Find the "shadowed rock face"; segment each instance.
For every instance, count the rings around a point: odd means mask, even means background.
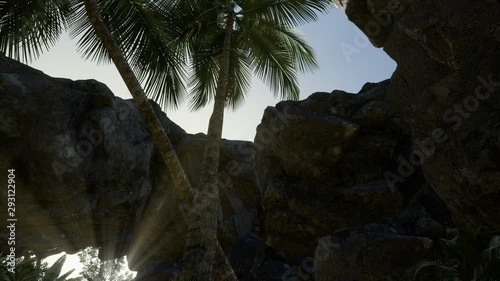
[[[377,84],[368,84],[356,95],[340,91],[329,93],[315,93],[305,100],[299,102],[287,101],[266,109],[261,123],[258,127],[255,142],[257,153],[257,162],[261,183],[264,188],[262,206],[266,241],[272,247],[283,252],[283,256],[292,259],[288,254],[292,253],[296,256],[311,256],[316,245],[315,238],[331,233],[339,228],[398,214],[403,206],[402,197],[397,189],[392,190],[385,180],[383,174],[391,161],[391,154],[402,135],[398,125],[399,119],[391,113],[383,101],[388,81]]]
[[[29,249],[34,251],[42,257],[64,250],[71,253],[90,245],[103,247],[103,252],[110,251],[122,254],[134,238],[135,226],[141,219],[143,209],[151,191],[150,164],[154,149],[148,133],[132,103],[115,98],[106,86],[96,81],[74,81],[49,77],[40,72],[2,56],[0,64],[0,81],[2,126],[0,137],[2,157],[0,163],[1,170],[16,169],[16,216],[19,220],[16,225],[16,248],[18,255]],[[183,130],[163,117],[162,121],[170,132],[176,135],[174,141],[178,142],[185,134]],[[6,195],[6,190],[2,188],[2,201]],[[2,211],[2,220],[7,214]],[[2,175],[3,181],[7,175]]]
[[[49,77],[41,72],[0,55],[0,169],[15,169],[16,181],[16,250],[18,256],[30,250],[43,257],[63,251],[72,253],[89,246],[100,247],[103,258],[118,257],[128,254],[131,269],[150,268],[160,260],[175,260],[182,254],[186,227],[183,217],[184,212],[167,171],[133,102],[115,97],[105,85],[94,80],[74,81]],[[253,229],[260,199],[254,160],[255,151],[251,142],[224,140],[222,146],[220,182],[221,210],[223,214],[219,236],[226,250]],[[152,103],[174,146],[192,184],[197,185],[206,135],[190,135],[168,119],[158,106]],[[2,230],[0,238],[2,247],[6,246],[7,233]],[[1,201],[6,203],[7,189],[1,189]],[[2,210],[0,219],[6,222],[6,210]],[[7,183],[7,173],[2,173],[2,181]]]
[[[367,34],[375,46],[381,47],[399,64],[392,77],[385,101],[394,113],[406,117],[403,123],[405,130],[411,132],[413,142],[424,159],[422,167],[425,177],[450,208],[457,224],[462,228],[476,229],[480,226],[484,234],[491,235],[500,233],[500,220],[497,203],[500,198],[500,125],[500,94],[500,28],[497,21],[500,16],[500,2],[492,0],[475,1],[385,0],[342,0],[341,3],[351,21]]]

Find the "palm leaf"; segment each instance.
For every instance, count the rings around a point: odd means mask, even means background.
[[[10,57],[25,62],[30,62],[38,57],[45,51],[55,44],[64,30],[66,29],[68,21],[68,15],[72,12],[72,7],[68,1],[60,0],[33,0],[29,1],[23,0],[4,0],[0,2],[0,50]]]
[[[227,101],[228,105],[234,108],[244,100],[245,95],[249,88],[251,80],[251,70],[266,84],[270,87],[274,94],[282,98],[299,99],[298,72],[309,72],[317,69],[318,65],[313,51],[301,34],[290,28],[290,26],[309,21],[316,20],[316,11],[326,11],[329,5],[329,1],[276,1],[248,1],[237,1],[241,9],[240,16],[235,17],[235,25],[232,36]],[[191,58],[191,66],[193,70],[190,77],[190,105],[192,109],[198,109],[204,106],[212,100],[215,93],[224,37],[223,30],[218,24],[221,13],[214,12],[213,5],[205,1],[184,1],[186,7],[178,10],[186,10],[183,25],[185,29],[182,40],[190,45],[188,54]],[[291,25],[289,21],[296,21]]]
[[[69,19],[70,24],[69,25],[70,37],[74,39],[78,38],[77,45],[77,51],[81,53],[83,58],[86,60],[91,59],[89,60],[95,61],[99,64],[107,64],[111,63],[111,60],[101,41],[92,27],[87,15],[83,1],[74,0],[70,0],[74,10]],[[109,25],[109,17],[103,16],[103,21],[105,21],[112,34],[116,36],[116,29]],[[98,0],[101,10],[103,10],[104,2]]]
[[[281,26],[274,27],[275,31],[279,34],[286,43],[285,43],[288,47],[290,52],[294,55],[295,59],[295,63],[298,71],[302,73],[313,72],[319,69],[318,63],[315,57],[315,53],[311,46],[307,42],[303,36],[299,31]]]
[[[317,12],[326,13],[329,8],[333,6],[331,0],[243,0],[237,3],[242,9],[241,14],[245,17],[254,19],[257,18],[263,18],[269,21],[272,21],[278,24],[283,24],[289,27],[293,27],[310,22],[316,21],[318,19]]]
[[[232,39],[232,46],[238,46],[231,50],[229,68],[229,75],[226,98],[228,107],[229,105],[233,110],[243,102],[251,84],[252,73],[251,66],[251,60],[248,51],[241,45],[245,42],[241,36],[241,32],[234,32]]]
[[[290,51],[286,40],[278,33],[265,27],[268,25],[260,25],[258,20],[251,26],[242,25],[241,30],[245,33],[245,37],[249,46],[249,54],[252,60],[252,68],[257,77],[270,87],[271,91],[277,96],[278,95],[282,98],[298,99],[300,92],[298,85],[298,75],[294,56]]]
[[[195,43],[190,45],[191,63],[191,73],[189,83],[191,89],[189,94],[190,98],[190,108],[193,110],[199,109],[209,103],[214,97],[217,85],[217,80],[219,76],[220,62],[219,62],[222,50],[223,32],[211,38],[198,39]]]
[[[165,107],[176,106],[180,103],[185,91],[184,85],[186,80],[185,65],[185,55],[179,44],[176,44],[182,30],[177,26],[180,16],[171,12],[172,6],[175,1],[156,1],[138,0],[132,1],[114,0],[104,1],[98,1],[103,21],[121,48],[124,54],[138,78],[142,82],[149,97],[153,99]],[[102,43],[95,33],[87,17],[83,4],[74,4],[78,8],[71,20],[71,34],[73,38],[79,37],[78,49],[86,59],[95,60],[99,63],[111,62],[109,56]]]

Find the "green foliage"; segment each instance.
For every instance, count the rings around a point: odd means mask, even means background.
[[[0,1],[0,50],[4,52],[8,55],[18,60],[31,61],[36,58],[47,49],[53,46],[58,39],[68,23],[68,19],[67,15],[70,9],[69,2],[62,0],[32,0],[28,1],[18,0]]]
[[[444,258],[433,262],[423,262],[416,265],[412,270],[413,276],[413,280],[418,281],[443,280],[444,281],[467,281],[471,280],[478,281],[500,281],[500,236],[493,237],[487,247],[482,247],[477,236],[477,232],[460,231],[458,236],[450,240],[441,239],[441,243],[443,250]]]
[[[179,13],[184,15],[176,25],[183,30],[177,43],[183,49],[187,52],[186,56],[190,58],[189,71],[190,103],[191,109],[198,109],[208,104],[215,96],[220,69],[225,32],[224,19],[230,16],[235,20],[232,29],[231,52],[229,62],[229,78],[226,96],[228,105],[234,108],[244,100],[250,86],[252,73],[264,82],[276,96],[289,99],[298,99],[300,93],[298,85],[298,73],[313,71],[318,67],[313,51],[304,38],[295,28],[299,25],[316,20],[318,12],[326,12],[331,5],[331,0],[275,0],[205,1],[201,0],[185,1],[178,0],[171,13]]]
[[[43,262],[35,256],[27,257],[23,257],[16,259],[15,273],[7,272],[6,257],[0,258],[0,280],[3,281],[68,281],[67,277],[75,270],[71,270],[61,275],[62,267],[66,259],[66,255],[62,255],[53,265],[49,266],[46,262]]]
[[[99,250],[91,247],[88,247],[77,254],[83,266],[81,274],[84,279],[82,280],[91,281],[131,281],[135,279],[134,275],[128,269],[126,262],[125,257],[120,258],[106,261],[99,260]]]
[[[184,61],[183,53],[178,51],[173,45],[176,28],[174,20],[166,13],[175,1],[167,0],[148,1],[144,0],[125,1],[117,0],[97,0],[103,20],[118,43],[136,75],[145,85],[145,90],[165,104],[176,107],[185,92],[184,83],[186,79],[186,74],[183,69]],[[21,61],[28,62],[38,58],[43,52],[51,48],[58,40],[63,31],[69,30],[72,38],[79,38],[77,45],[84,58],[94,60],[100,63],[107,63],[111,61],[102,43],[95,33],[86,14],[83,1],[75,0],[1,0],[0,5],[0,52],[4,52],[8,56]]]
[[[186,94],[186,83],[190,89],[190,104],[193,109],[198,109],[206,105],[214,97],[220,65],[224,32],[224,18],[231,14],[235,20],[233,35],[228,87],[227,92],[229,106],[235,107],[242,102],[250,86],[252,72],[268,85],[275,95],[285,98],[295,99],[299,98],[298,72],[308,72],[317,68],[314,52],[303,37],[294,28],[302,24],[317,20],[317,13],[327,11],[332,5],[331,0],[241,0],[237,1],[173,0],[159,0],[155,1],[139,0],[128,1],[114,0],[97,0],[102,19],[121,48],[125,56],[150,97],[164,107],[176,107]],[[0,2],[0,51],[18,60],[31,61],[55,44],[64,30],[69,30],[72,38],[78,38],[78,49],[85,59],[91,59],[101,63],[110,63],[110,58],[102,43],[95,33],[86,14],[83,1],[73,0],[5,0]]]

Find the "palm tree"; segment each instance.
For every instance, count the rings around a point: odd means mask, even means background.
[[[194,196],[195,207],[191,208],[184,255],[184,271],[189,272],[198,280],[213,280],[214,272],[214,263],[220,250],[217,241],[218,172],[221,139],[225,106],[235,107],[242,101],[249,87],[251,71],[269,85],[272,91],[283,98],[298,99],[299,95],[297,72],[313,70],[317,65],[312,49],[306,42],[293,28],[302,23],[317,19],[316,12],[325,12],[331,4],[329,0],[228,0],[224,3],[193,0],[195,1],[178,1],[174,11],[183,13],[183,25],[182,43],[191,59],[192,73],[190,84],[193,89],[191,93],[191,105],[193,109],[201,108],[213,99],[214,107],[209,124],[200,180],[200,187]],[[220,275],[215,280],[223,280]]]

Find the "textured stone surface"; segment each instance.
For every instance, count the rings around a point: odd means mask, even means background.
[[[412,281],[411,273],[415,265],[425,260],[433,261],[442,254],[439,247],[434,244],[440,239],[450,239],[455,231],[450,212],[446,208],[444,203],[432,190],[427,183],[417,179],[415,184],[422,185],[402,213],[392,218],[386,218],[340,229],[333,234],[319,239],[315,251],[314,260],[316,269],[314,273],[317,280],[391,280]]]
[[[359,280],[375,281],[384,280],[410,280],[408,269],[412,266],[424,259],[432,259],[433,241],[429,238],[413,236],[407,236],[395,234],[349,230],[343,230],[330,237],[325,237],[319,240],[318,244],[316,260],[320,261],[316,273],[316,280],[321,281],[340,280],[338,281]]]
[[[316,237],[327,235],[339,228],[359,223],[366,220],[374,220],[384,217],[397,215],[402,209],[403,200],[399,191],[390,187],[384,179],[383,172],[392,161],[391,154],[402,135],[398,125],[398,119],[392,114],[383,101],[388,81],[377,84],[369,83],[356,95],[340,91],[329,93],[315,93],[305,100],[299,102],[285,101],[266,109],[261,123],[258,128],[255,143],[260,182],[264,188],[262,204],[264,230],[266,241],[270,246],[282,252],[282,256],[293,260],[294,256],[311,256],[314,250]]]
[[[456,0],[437,1],[425,0],[408,1],[404,0],[343,0],[338,2],[345,10],[350,20],[368,35],[374,45],[382,47],[398,64],[391,81],[385,100],[392,112],[405,117],[402,123],[406,131],[411,132],[413,141],[425,159],[422,166],[426,178],[451,209],[458,224],[463,228],[474,229],[481,225],[483,234],[492,235],[500,233],[500,220],[497,203],[500,198],[500,137],[499,115],[500,101],[500,42],[497,35],[500,12],[500,2],[491,0],[474,1]],[[380,29],[370,29],[369,22]]]
[[[137,111],[133,109],[132,103],[114,97],[106,86],[96,81],[75,81],[51,78],[40,72],[0,56],[0,81],[2,126],[0,131],[1,155],[0,166],[2,170],[16,169],[17,203],[17,250],[19,254],[28,249],[33,250],[42,257],[64,250],[71,253],[90,245],[103,247],[103,252],[115,252],[123,254],[127,245],[132,243],[135,225],[143,217],[141,212],[145,205],[152,187],[150,176],[150,163],[154,148],[146,128],[142,125]],[[185,135],[184,131],[163,116],[162,121],[167,131],[176,136],[172,140],[176,142]],[[2,201],[6,201],[6,189],[1,189]],[[3,210],[2,219],[7,215]],[[7,176],[3,173],[2,180]]]

